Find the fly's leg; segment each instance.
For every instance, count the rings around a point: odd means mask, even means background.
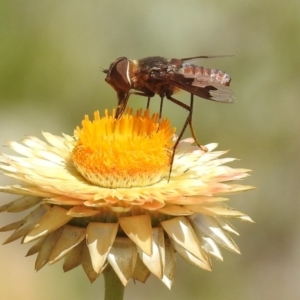
[[[115,118],[118,119],[122,116],[127,106],[128,101],[130,96],[133,95],[137,95],[145,97],[148,97],[147,104],[147,109],[149,106],[150,102],[150,98],[154,96],[154,93],[148,92],[138,92],[135,91],[127,93],[125,97],[118,102],[118,106],[116,112]]]
[[[197,139],[192,125],[192,116],[193,108],[194,96],[195,95],[191,94],[190,103],[190,109],[188,118],[187,118],[191,133],[194,140],[194,141],[199,148],[204,151],[206,152],[209,150],[204,146],[200,145],[200,144]]]
[[[175,153],[177,147],[185,131],[187,126],[189,125],[191,132],[193,138],[197,146],[203,151],[207,152],[207,148],[199,144],[199,143],[196,138],[195,133],[193,129],[192,122],[193,102],[193,94],[191,94],[190,105],[190,106],[187,105],[172,97],[168,95],[166,96],[168,100],[169,100],[183,108],[187,110],[188,111],[188,115],[181,130],[175,143],[173,147],[173,151],[170,162],[169,176],[169,180],[172,171],[173,161],[174,161]]]
[[[160,122],[162,114],[163,104],[163,102],[164,96],[161,96],[160,106],[159,115],[159,122]]]
[[[148,97],[147,102],[146,110],[147,109],[149,109],[150,103],[150,101],[151,97]]]

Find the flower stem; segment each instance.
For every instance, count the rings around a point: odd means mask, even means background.
[[[124,286],[121,282],[114,270],[109,266],[108,266],[103,273],[105,282],[105,300],[123,300],[124,292]]]

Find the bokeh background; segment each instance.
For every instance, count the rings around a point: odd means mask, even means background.
[[[213,261],[213,272],[207,272],[189,265],[179,259],[175,282],[171,291],[153,276],[144,284],[131,282],[126,289],[125,299],[211,299],[215,300],[238,299],[248,300],[259,299],[300,299],[299,172],[300,166],[299,150],[300,110],[300,0],[278,1],[228,0],[190,1],[141,1],[135,0],[119,1],[91,0],[85,1],[71,0],[33,1],[11,0],[0,2],[0,136],[1,152],[10,152],[4,146],[6,140],[20,140],[25,135],[39,135],[42,129],[56,134],[65,133],[72,134],[74,127],[80,123],[84,114],[92,114],[94,110],[112,109],[116,104],[116,94],[105,82],[102,70],[118,57],[140,58],[156,55],[175,58],[203,55],[234,54],[233,58],[203,60],[199,64],[227,71],[233,77],[232,86],[237,102],[231,105],[219,104],[197,98],[194,113],[194,124],[200,143],[219,142],[219,150],[230,149],[230,156],[240,158],[233,166],[253,169],[253,174],[243,183],[257,186],[257,190],[233,196],[231,205],[247,213],[255,220],[256,224],[234,223],[241,235],[235,239],[240,247],[242,256],[223,251],[225,262]],[[85,299],[95,300],[103,298],[103,277],[91,285],[80,267],[64,275],[61,262],[51,267],[45,266],[39,273],[34,272],[34,257],[24,258],[30,245],[19,245],[19,241],[0,247],[0,298],[13,300],[26,299],[34,300]],[[164,113],[178,129],[187,112],[165,101]],[[17,219],[20,215],[0,214],[0,227]],[[145,98],[131,97],[130,106],[136,109],[145,106]],[[188,93],[182,93],[177,97],[183,101],[189,101]],[[13,196],[1,195],[1,204],[11,200]],[[152,101],[152,110],[157,110],[158,98]],[[0,175],[1,185],[12,181]],[[8,235],[2,232],[0,238],[3,242]]]

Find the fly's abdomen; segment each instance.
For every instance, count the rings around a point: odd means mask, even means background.
[[[223,85],[228,86],[230,85],[231,77],[226,73],[220,70],[208,68],[205,67],[188,64],[183,64],[181,68],[178,70],[178,74],[180,74],[187,78],[193,78],[198,81],[205,83],[218,83]]]

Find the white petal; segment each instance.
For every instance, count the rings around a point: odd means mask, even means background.
[[[173,283],[175,275],[176,266],[176,262],[175,251],[170,241],[166,240],[165,243],[165,258],[166,262],[163,276],[161,280],[170,290]]]
[[[129,238],[125,238],[117,237],[108,255],[108,261],[116,273],[125,287],[132,276],[136,262],[138,253],[136,246]]]
[[[172,243],[174,248],[187,262],[196,266],[205,269],[203,270],[212,271],[210,259],[209,258],[205,253],[203,250],[203,256],[201,257],[206,257],[206,260],[201,259],[201,260],[192,254],[184,248],[177,243],[174,242]]]
[[[49,263],[52,264],[56,262],[66,255],[68,253],[82,241],[85,239],[86,235],[86,229],[81,227],[75,226],[65,225],[56,243],[51,252],[49,259]]]
[[[41,198],[40,197],[28,196],[23,196],[5,205],[0,207],[0,212],[4,211],[11,212],[20,212],[27,209],[32,207],[36,205],[41,202]]]
[[[138,252],[140,257],[143,262],[151,272],[159,278],[161,279],[163,275],[163,271],[165,266],[165,259],[164,240],[164,236],[162,228],[153,228],[152,230],[153,234],[152,243],[152,255],[148,255],[144,252],[138,248]]]
[[[41,205],[34,210],[24,218],[20,221],[13,223],[2,228],[3,232],[5,230],[11,230],[16,227],[16,231],[3,243],[5,244],[13,241],[17,239],[25,236],[30,232],[31,232],[36,225],[36,224],[43,216],[48,210],[49,212],[50,207],[46,205]],[[17,227],[14,226],[16,225]]]
[[[102,223],[90,222],[87,228],[87,246],[89,250],[93,267],[96,273],[99,273],[102,269],[105,263],[108,254],[115,239],[117,233],[118,227],[118,223]]]
[[[65,138],[64,138],[60,136],[54,135],[47,132],[44,132],[42,133],[45,138],[53,147],[58,148],[63,150],[68,151],[68,147],[67,147],[65,142]]]
[[[119,218],[120,227],[121,227],[126,234],[137,246],[141,248],[142,251],[149,255],[151,255],[152,251],[152,232],[151,219],[149,215],[138,215],[140,216],[125,217]]]
[[[100,273],[97,273],[94,269],[92,265],[90,253],[85,243],[82,244],[81,257],[81,264],[84,270],[90,281],[90,282],[94,282],[96,280]],[[74,267],[71,265],[67,266],[70,267]],[[104,269],[106,266],[103,267],[103,268]],[[75,247],[74,249],[76,249]]]
[[[65,273],[66,272],[69,271],[75,268],[81,264],[82,258],[82,250],[84,246],[86,247],[85,243],[83,242],[82,242],[74,248],[72,248],[70,252],[68,252],[64,259],[63,269]]]
[[[212,238],[208,237],[202,237],[203,242],[202,243],[203,246],[206,252],[207,252],[215,257],[220,260],[223,261],[223,257],[219,248],[216,244]]]
[[[207,216],[200,214],[196,214],[188,218],[190,219],[196,232],[198,229],[201,236],[202,234],[211,238],[225,248],[232,251],[236,253],[240,253],[238,246],[237,246],[233,240],[226,231],[223,230],[220,226],[220,225],[214,217]]]
[[[188,220],[184,217],[176,217],[178,218],[173,218],[169,220],[161,222],[161,224],[171,239],[185,249],[204,262],[208,260],[201,247],[200,242]]]
[[[59,237],[61,233],[62,229],[63,228],[61,228],[50,234],[45,238],[38,255],[36,261],[35,266],[35,270],[37,271],[41,269],[44,265],[48,263],[51,252]]]
[[[58,206],[54,206],[43,215],[41,219],[37,222],[36,221],[36,226],[28,233],[24,240],[24,243],[26,243],[39,238],[40,237],[48,234],[53,231],[54,231],[62,226],[68,222],[73,218],[67,215],[67,210],[62,208]]]

